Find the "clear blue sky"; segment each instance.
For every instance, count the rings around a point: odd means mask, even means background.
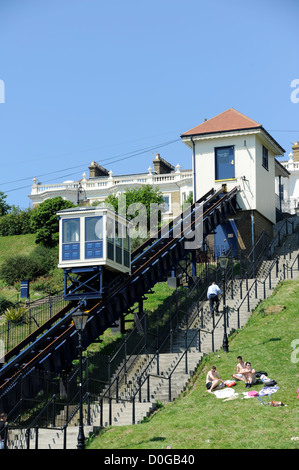
[[[5,86],[4,103],[0,103],[0,150],[1,162],[0,191],[7,193],[7,202],[25,208],[30,204],[29,197],[33,176],[45,184],[80,179],[84,170],[88,175],[88,166],[93,159],[116,174],[147,171],[157,151],[174,166],[179,162],[183,169],[191,168],[191,152],[180,140],[180,134],[231,107],[261,123],[286,151],[287,157],[295,140],[299,140],[299,103],[291,102],[291,82],[299,77],[298,51],[299,37],[299,0],[204,0],[0,0],[0,79]],[[140,154],[139,149],[153,149]]]

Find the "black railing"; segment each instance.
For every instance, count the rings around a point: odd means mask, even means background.
[[[20,321],[16,323],[8,320],[0,327],[0,339],[4,347],[4,354],[5,354],[27,337],[37,329],[68,303],[64,299],[62,293],[54,296],[50,295],[41,299],[31,302],[21,303],[20,301],[10,308],[24,308],[26,311]]]
[[[99,402],[101,416],[100,426],[103,426],[103,407],[104,401],[108,402],[110,407],[109,418],[109,423],[112,424],[112,408],[113,402],[123,401],[132,402],[132,423],[135,423],[135,403],[137,399],[141,400],[141,389],[146,383],[148,402],[150,395],[150,385],[151,377],[167,379],[169,383],[169,400],[172,396],[172,388],[171,383],[173,374],[179,363],[185,359],[185,370],[188,374],[188,352],[196,337],[198,338],[197,347],[201,352],[201,334],[211,335],[211,350],[215,351],[214,338],[215,331],[223,321],[228,327],[233,308],[225,317],[222,313],[215,324],[215,317],[213,317],[213,325],[211,331],[204,327],[204,318],[208,311],[204,312],[203,304],[206,299],[206,281],[213,276],[220,278],[222,273],[212,264],[209,268],[209,275],[204,274],[193,286],[191,290],[181,289],[179,300],[177,291],[169,301],[168,309],[169,313],[167,321],[164,325],[160,326],[158,316],[155,329],[153,321],[149,326],[147,313],[140,317],[138,323],[134,330],[127,335],[117,352],[108,358],[109,368],[108,378],[104,381],[87,378],[86,383],[87,389],[93,380],[98,390],[102,389],[101,398],[98,398],[98,393],[92,395],[93,402]],[[226,272],[226,290],[227,298],[238,298],[242,301],[236,310],[238,327],[240,329],[240,309],[247,304],[247,311],[250,312],[252,295],[257,299],[257,292],[258,282],[263,284],[264,299],[266,295],[266,282],[272,289],[271,280],[271,273],[275,267],[278,278],[278,258],[274,257],[263,279],[254,278],[249,287],[249,277],[247,270],[242,272],[239,279],[235,280],[233,261],[229,265]],[[172,349],[172,340],[174,331],[178,326],[180,321],[184,316],[188,327],[196,316],[200,316],[200,327],[194,329],[191,339],[187,340],[187,336],[184,350],[179,357],[172,371],[167,377],[159,375],[159,355],[167,343],[170,350]],[[149,359],[144,369],[139,375],[136,387],[132,388],[126,397],[120,397],[119,390],[122,382],[126,383],[129,370],[135,363],[136,357],[144,352],[149,353]],[[299,271],[299,259],[298,255],[292,263],[284,263],[283,278],[287,278],[289,272],[292,278],[296,263]],[[261,242],[263,235],[258,241],[261,258],[269,260],[273,244],[268,245],[268,251],[266,244]],[[290,222],[286,221],[280,229],[280,237],[276,234],[276,247],[281,245],[283,235],[282,231],[287,232]],[[56,429],[66,429],[71,419],[78,411],[78,404],[69,416],[68,411],[66,420],[63,426]],[[91,395],[88,391],[88,402],[88,414],[90,417]],[[285,256],[290,258],[291,251],[288,246],[289,251],[284,250]],[[150,369],[155,364],[157,373],[153,374]],[[257,257],[250,260],[251,264],[256,263]],[[134,347],[128,347],[131,340]],[[293,234],[295,224],[291,224]],[[69,402],[69,393],[67,393],[67,401]],[[74,393],[72,401],[76,402]],[[118,371],[115,376],[115,370],[118,366]],[[205,283],[205,290],[201,289]],[[32,429],[32,422],[29,428]],[[244,286],[246,292],[244,296]],[[158,330],[162,335],[158,335]],[[55,407],[57,411],[57,401]]]

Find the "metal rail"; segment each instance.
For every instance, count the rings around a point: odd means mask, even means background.
[[[181,226],[181,237],[150,239],[141,253],[137,249],[133,254],[132,265],[134,265],[132,274],[126,280],[121,279],[120,284],[111,292],[98,302],[94,301],[88,303],[89,317],[83,340],[85,348],[118,319],[120,315],[126,311],[145,293],[169,271],[176,261],[182,258],[184,250],[182,246],[184,239],[184,234]],[[30,372],[34,367],[41,368],[51,368],[59,373],[59,367],[68,366],[76,356],[77,336],[71,317],[76,304],[72,301],[68,306],[47,322],[8,354],[10,361],[0,369],[0,399],[12,388],[16,388],[18,377]],[[194,229],[201,223],[206,224],[204,230],[207,234],[213,227],[213,223],[218,224],[225,216],[222,211],[225,205],[230,206],[226,209],[230,214],[237,210],[232,202],[238,191],[238,187],[230,192],[223,195],[223,189],[215,193],[211,190],[206,196],[206,202],[203,207],[204,211],[202,218],[196,218],[183,230]],[[185,212],[175,220],[170,229],[170,232],[184,220]],[[212,217],[214,221],[208,219]]]

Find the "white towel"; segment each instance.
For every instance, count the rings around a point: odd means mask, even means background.
[[[215,392],[211,392],[218,398],[226,398],[230,397],[235,394],[235,391],[231,388],[227,388],[220,390],[216,390]]]

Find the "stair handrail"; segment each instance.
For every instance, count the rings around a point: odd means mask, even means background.
[[[287,237],[288,233],[288,223],[291,224],[292,229],[292,233],[294,233],[295,229],[295,223],[294,225],[295,220],[290,221],[287,217],[282,224],[274,237],[271,242],[269,246],[269,257],[271,258],[274,251],[277,245],[278,247],[281,243],[281,235],[286,235]],[[286,233],[284,234],[282,232],[285,227],[286,229]],[[276,241],[278,241],[278,242],[276,246],[276,242]],[[273,249],[273,253],[272,254],[272,251]]]
[[[286,269],[288,273],[290,270],[291,274],[291,280],[293,277],[293,268],[297,260],[298,266],[297,264],[297,269],[299,272],[299,253],[298,253],[293,261],[291,265],[290,266],[287,260],[286,263],[283,263],[283,278],[286,279],[285,270]]]
[[[253,289],[256,290],[258,282],[264,283],[264,299],[265,297],[265,286],[268,276],[270,284],[271,282],[271,277],[272,271],[274,267],[278,262],[279,256],[277,255],[273,260],[263,280],[261,280],[257,276],[251,286],[247,288],[247,292],[245,296],[242,300],[237,309],[238,315],[238,329],[240,326],[240,320],[239,315],[240,309],[247,297],[248,305],[248,312],[250,309],[250,295]],[[212,330],[207,330],[201,327],[197,328],[188,345],[182,353],[177,362],[168,376],[160,376],[171,381],[172,375],[180,362],[187,353],[190,346],[200,331],[204,331],[205,332],[213,335],[215,330],[224,316],[224,321],[228,321],[228,314],[226,319],[223,312],[219,318],[216,324],[213,324]],[[147,377],[142,381],[140,381],[138,389],[134,394],[134,398],[140,390],[144,383]],[[299,256],[298,254],[292,264],[292,267],[298,259],[298,270],[299,268]],[[263,256],[266,251],[266,245],[262,251]],[[171,387],[169,390],[170,397],[171,395]],[[264,234],[258,239],[260,240]],[[271,289],[271,283],[269,286]],[[149,374],[150,376],[153,374]]]

